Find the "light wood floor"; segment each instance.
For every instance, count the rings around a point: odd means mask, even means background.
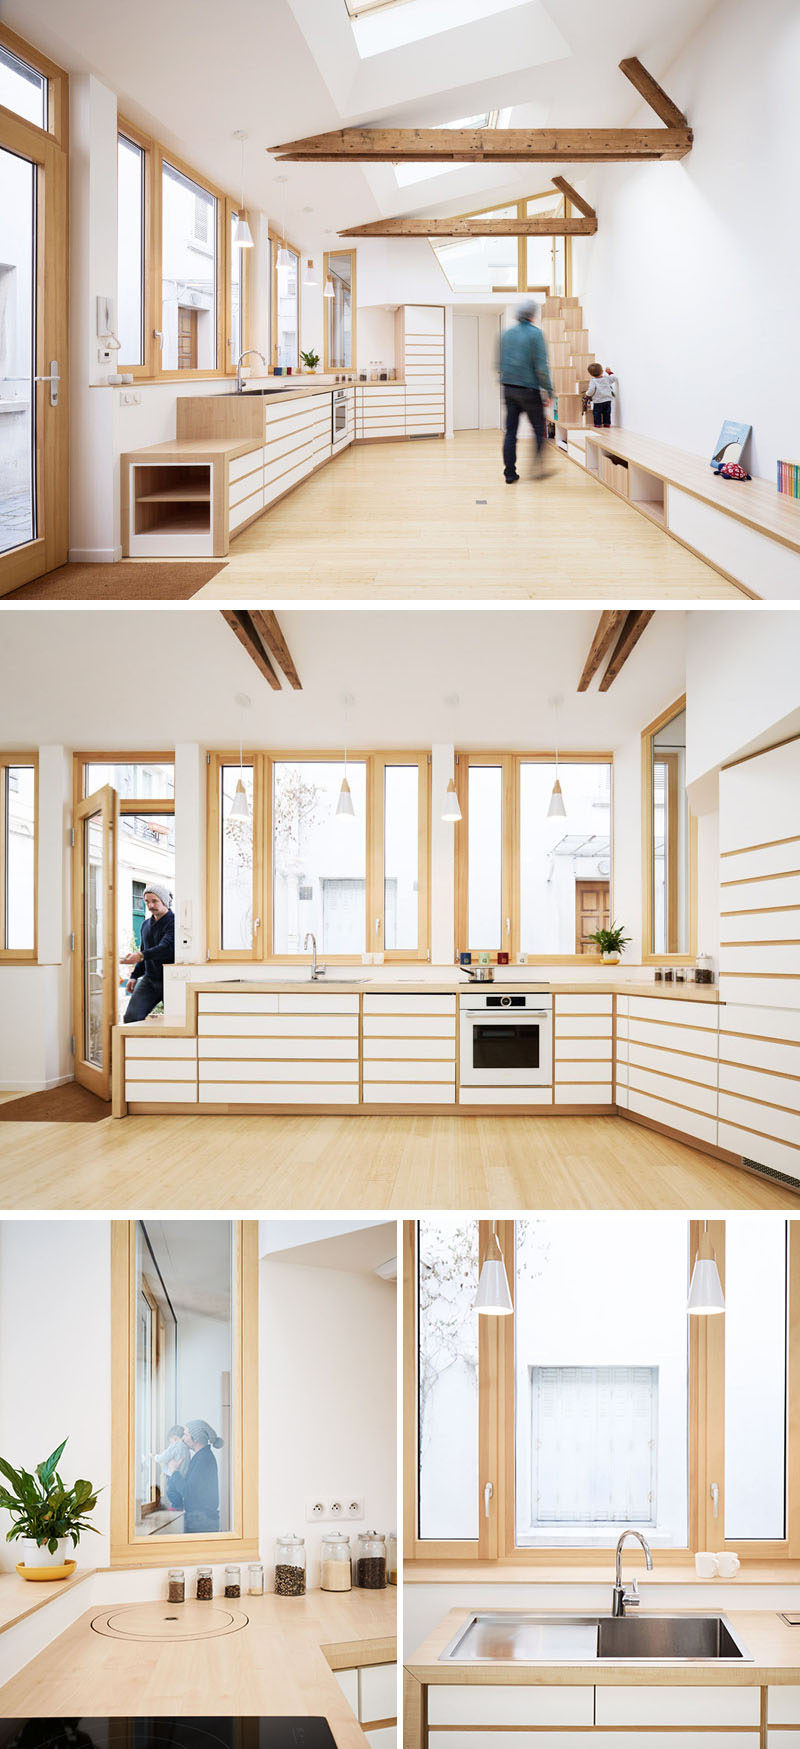
[[[452,440],[431,439],[356,445],[326,466],[233,540],[228,567],[200,590],[194,600],[411,598],[484,599],[745,600],[744,594],[549,445],[553,473],[543,481],[531,481],[531,440],[521,441],[519,484],[508,488],[503,480],[499,431],[460,433]]]
[[[337,1117],[143,1117],[85,1125],[5,1124],[0,1127],[0,1207],[18,1209],[387,1209],[664,1208],[697,1210],[795,1208],[800,1196],[622,1118],[591,1118],[401,1116]]]

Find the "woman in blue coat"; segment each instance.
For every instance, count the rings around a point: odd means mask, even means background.
[[[168,1497],[173,1508],[184,1511],[184,1532],[189,1533],[203,1533],[219,1531],[220,1526],[218,1465],[211,1448],[220,1449],[225,1441],[203,1420],[192,1420],[185,1425],[183,1439],[192,1455],[187,1473],[183,1476],[177,1468],[170,1476],[167,1486]]]

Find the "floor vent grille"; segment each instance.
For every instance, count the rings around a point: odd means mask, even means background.
[[[753,1159],[742,1156],[742,1162],[745,1167],[763,1176],[796,1189],[798,1188],[798,1178],[787,1173],[766,1165]]]

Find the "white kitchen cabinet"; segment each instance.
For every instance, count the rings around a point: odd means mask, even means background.
[[[767,750],[721,771],[719,789],[720,817],[720,992],[726,1003],[780,1008],[800,1006],[800,878],[797,874],[800,831],[800,744],[795,740]]]
[[[795,1129],[800,1108],[800,1010],[729,1003],[721,1011],[719,1084],[720,1088],[719,1145],[793,1177],[800,1177],[800,1147]]]
[[[398,1706],[398,1670],[395,1662],[379,1665],[364,1665],[359,1670],[359,1704],[358,1717],[363,1724],[396,1721]]]
[[[505,1727],[535,1727],[545,1725],[592,1725],[594,1713],[594,1688],[574,1686],[446,1685],[431,1684],[428,1690],[428,1726]],[[490,1749],[494,1734],[491,1739],[483,1738],[484,1749]]]
[[[287,992],[252,994],[251,1004],[238,1013],[239,996],[200,993],[198,1017],[198,1096],[201,1104],[357,1104],[359,1088],[359,997],[351,992]]]
[[[406,305],[402,313],[403,360],[406,394],[406,434],[410,437],[443,435],[445,428],[445,365],[444,308],[436,305]]]
[[[800,1686],[793,1684],[770,1686],[767,1691],[767,1722],[771,1725],[795,1725],[800,1727]],[[791,1740],[782,1737],[777,1740],[785,1742],[788,1749]]]
[[[717,1141],[719,1004],[707,1002],[631,995],[627,1000],[627,1110],[714,1146]]]
[[[356,391],[356,435],[359,440],[366,441],[378,439],[406,438],[406,392],[404,383],[359,385]]]
[[[363,1103],[436,1104],[454,1104],[456,1095],[456,999],[454,995],[372,994],[366,991],[362,1000]]]
[[[589,1104],[611,1105],[613,1101],[613,999],[612,995],[573,994],[561,995],[557,993],[554,998],[554,1100],[556,1104],[580,1105]]]
[[[365,1735],[371,1749],[397,1749],[397,1725],[392,1725],[373,1730],[366,1729]]]
[[[358,1669],[348,1669],[335,1671],[334,1676],[354,1716],[358,1719]]]
[[[597,1726],[720,1727],[760,1727],[760,1688],[750,1687],[651,1685],[639,1686],[596,1686],[595,1721]]]
[[[543,1726],[535,1731],[535,1749],[590,1749],[643,1749],[644,1742],[657,1744],[657,1749],[760,1749],[760,1731],[737,1728],[723,1729],[682,1728],[658,1730],[657,1736],[646,1726],[639,1732],[629,1727],[597,1729],[590,1726],[579,1729]],[[492,1731],[428,1730],[429,1749],[519,1749],[520,1730],[496,1729]]]
[[[514,1106],[523,1108],[534,1105],[549,1106],[554,1102],[551,1086],[539,1087],[524,1086],[514,1086],[460,1087],[458,1096],[459,1104],[463,1106]]]
[[[192,1038],[160,1038],[156,1035],[148,1035],[138,1038],[126,1035],[124,1040],[125,1058],[124,1089],[125,1100],[132,1103],[197,1102],[197,1041]]]

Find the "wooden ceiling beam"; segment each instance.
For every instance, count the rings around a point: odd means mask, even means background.
[[[597,129],[428,129],[345,128],[268,148],[279,162],[464,162],[527,163],[580,162],[597,163],[636,160],[673,160],[685,157],[692,147],[692,130],[686,126],[675,128]]]
[[[623,627],[608,665],[599,686],[599,692],[607,692],[619,674],[624,664],[640,639],[653,616],[653,611],[634,611],[627,612]]]
[[[552,177],[553,186],[560,192],[586,217],[596,220],[596,210],[574,188],[566,179],[560,176]]]
[[[294,690],[302,690],[302,684],[292,657],[275,614],[270,611],[252,610],[250,617],[253,625],[267,651],[277,663]]]
[[[643,99],[668,128],[689,128],[685,114],[675,105],[662,88],[636,57],[629,57],[619,62],[619,68],[633,85]]]
[[[555,236],[591,235],[597,231],[597,218],[566,218],[562,216],[539,216],[528,218],[501,219],[453,217],[448,219],[391,218],[379,220],[342,230],[338,234],[344,238],[373,237],[377,236],[394,237],[453,238],[466,237]]]
[[[258,669],[273,690],[281,690],[280,680],[267,656],[253,627],[249,613],[241,611],[220,610],[223,618]]]
[[[604,611],[600,617],[586,661],[577,688],[579,693],[586,692],[609,649],[622,628],[627,615],[626,609]]]

